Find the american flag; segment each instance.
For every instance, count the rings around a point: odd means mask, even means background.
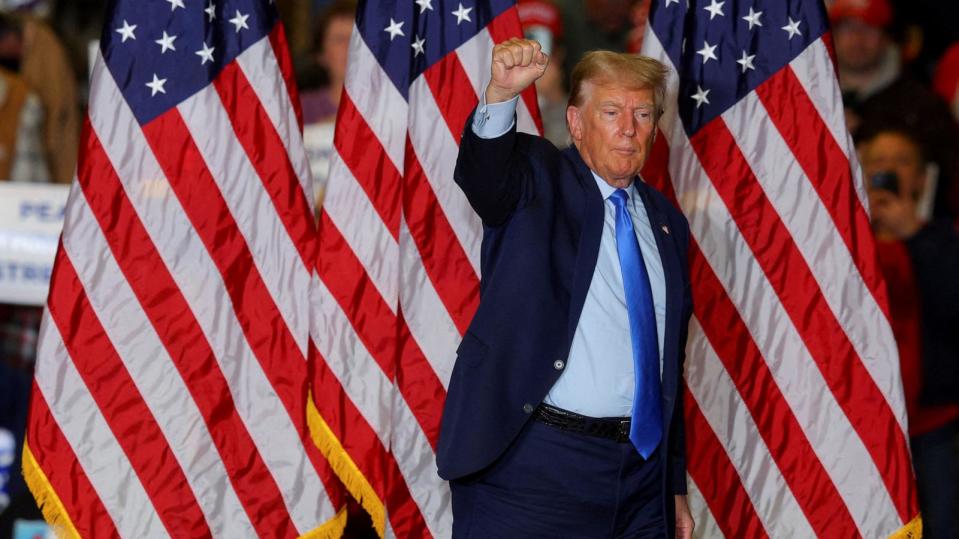
[[[516,9],[510,0],[403,0],[360,2],[351,42],[347,77],[337,119],[334,156],[319,226],[320,244],[315,288],[312,338],[317,347],[312,373],[315,407],[310,413],[312,434],[350,490],[371,514],[379,533],[404,537],[449,536],[452,523],[448,487],[436,474],[435,453],[441,414],[457,346],[478,304],[481,223],[452,179],[460,135],[490,76],[490,56],[493,44],[522,34]],[[535,96],[532,87],[519,101],[518,129],[538,134]]]
[[[291,537],[337,531],[345,523],[340,482],[308,436],[306,410],[311,277],[316,247],[308,174],[285,36],[272,3],[262,0],[121,0],[110,3],[92,78],[89,111],[83,131],[77,177],[71,193],[41,331],[24,460],[25,475],[48,520],[71,535],[142,537]]]
[[[740,537],[881,537],[918,532],[919,524],[896,347],[890,326],[887,297],[877,264],[859,165],[845,125],[824,6],[820,0],[654,0],[643,52],[672,67],[667,107],[645,179],[673,195],[689,220],[694,240],[690,255],[695,310],[687,351],[687,462],[695,512],[702,535]]]

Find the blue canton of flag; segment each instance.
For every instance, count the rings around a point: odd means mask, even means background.
[[[269,34],[277,22],[277,15],[272,3],[254,0],[150,0],[142,2],[114,1],[101,38],[101,50],[108,67],[139,122],[145,124],[211,83],[221,70],[245,50]]]
[[[663,47],[679,73],[680,87],[678,106],[683,123],[690,135],[731,107],[746,95],[793,60],[813,42],[821,38],[827,28],[824,8],[819,1],[789,2],[778,0],[748,2],[718,1],[689,3],[684,0],[660,0],[655,17],[651,18],[651,26],[662,41]]]
[[[357,17],[357,28],[381,66],[401,94],[407,97],[409,85],[430,67],[466,42],[487,26],[491,20],[513,6],[515,2],[508,0],[474,1],[424,0],[388,2],[363,2]]]

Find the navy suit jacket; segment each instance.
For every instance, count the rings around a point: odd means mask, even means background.
[[[456,181],[483,222],[481,301],[460,346],[448,389],[437,452],[439,476],[452,480],[478,472],[502,455],[557,380],[566,361],[597,260],[604,218],[604,202],[591,172],[574,146],[562,152],[545,139],[516,132],[515,127],[496,139],[482,139],[473,134],[471,117],[462,137],[455,173]],[[662,194],[637,179],[636,186],[646,208],[664,266],[666,285],[666,309],[662,395],[666,471],[663,484],[664,493],[686,493],[684,433],[682,403],[682,368],[691,306],[687,259],[689,230],[686,219]]]

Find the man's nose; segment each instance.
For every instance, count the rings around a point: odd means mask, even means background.
[[[629,115],[624,115],[621,119],[620,126],[620,130],[624,136],[631,137],[636,134],[636,120]]]

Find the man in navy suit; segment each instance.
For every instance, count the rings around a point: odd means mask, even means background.
[[[549,60],[535,41],[512,39],[493,48],[492,77],[482,101],[465,127],[454,176],[483,222],[481,304],[462,341],[448,390],[438,449],[438,473],[451,484],[455,537],[691,537],[693,522],[686,502],[685,457],[682,397],[682,366],[691,305],[687,262],[688,224],[679,211],[638,176],[651,148],[664,99],[667,68],[651,58],[600,51],[587,54],[572,72],[567,119],[573,146],[562,152],[544,139],[515,132],[516,97],[543,74]]]

